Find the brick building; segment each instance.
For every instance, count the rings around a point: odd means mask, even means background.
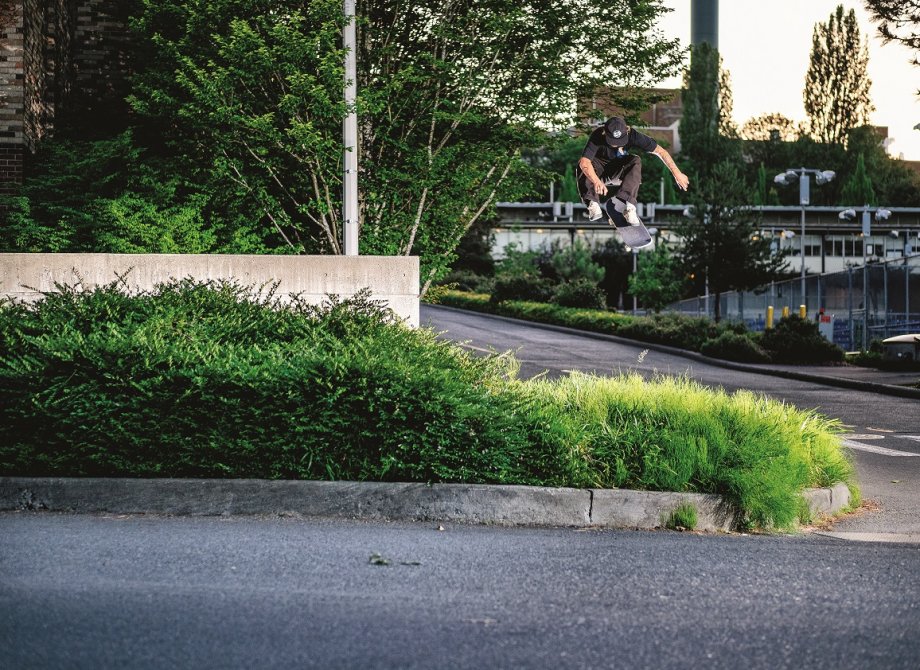
[[[106,127],[108,120],[125,119],[125,81],[130,68],[128,44],[127,19],[132,0],[0,0],[0,192],[8,192],[22,181],[24,167],[44,136],[82,118],[93,118],[95,127]]]

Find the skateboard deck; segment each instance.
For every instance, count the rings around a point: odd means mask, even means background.
[[[605,204],[605,209],[609,217],[610,222],[617,230],[624,244],[632,248],[641,248],[651,244],[652,238],[644,224],[634,225],[629,224],[622,213],[616,211],[614,206],[613,199],[609,199]]]

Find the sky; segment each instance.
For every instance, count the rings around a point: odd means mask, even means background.
[[[889,155],[920,162],[920,131],[912,128],[920,122],[920,67],[911,65],[910,61],[917,53],[898,43],[883,44],[861,0],[720,0],[719,5],[719,51],[731,76],[733,101],[733,116],[739,127],[749,119],[766,113],[777,112],[797,122],[804,120],[803,90],[809,62],[813,29],[817,22],[826,22],[840,3],[846,11],[855,10],[861,34],[869,43],[869,77],[872,83],[870,94],[876,109],[870,120],[875,125],[889,127]],[[664,0],[663,5],[674,10],[658,24],[665,37],[678,38],[685,47],[690,44],[691,0]],[[679,88],[682,80],[675,78],[661,83],[664,87]]]

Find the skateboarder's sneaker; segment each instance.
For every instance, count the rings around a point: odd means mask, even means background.
[[[602,217],[602,211],[599,202],[595,201],[591,201],[588,206],[586,215],[590,221],[594,221]]]
[[[615,197],[613,199],[615,210],[623,215],[627,222],[631,225],[635,226],[642,225],[642,223],[638,216],[636,208],[633,203],[625,202]]]

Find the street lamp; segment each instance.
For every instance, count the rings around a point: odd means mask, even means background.
[[[801,238],[800,243],[801,265],[801,297],[803,304],[807,304],[805,296],[806,290],[805,245],[805,209],[810,203],[810,176],[815,174],[815,181],[817,185],[823,185],[834,179],[836,175],[834,171],[826,170],[803,168],[791,168],[775,176],[774,182],[780,185],[786,186],[794,184],[797,179],[800,187],[799,202],[801,209]]]
[[[861,221],[862,227],[861,234],[863,238],[863,301],[864,317],[862,333],[862,350],[866,352],[868,344],[868,314],[869,306],[867,245],[871,232],[871,217],[872,209],[866,204],[862,209]],[[857,214],[856,209],[851,208],[841,211],[838,215],[839,220],[855,221]],[[874,214],[876,221],[884,221],[890,218],[892,211],[882,208],[876,208]]]
[[[709,284],[708,251],[708,245],[706,256],[707,263],[704,269],[704,305],[707,318],[709,318]],[[694,218],[696,215],[696,210],[695,206],[691,205],[683,209],[682,215],[687,218]],[[704,225],[707,229],[710,221],[710,217],[709,213],[704,213],[703,218]]]

